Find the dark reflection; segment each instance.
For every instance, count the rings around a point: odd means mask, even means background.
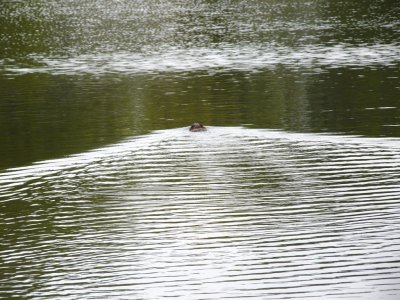
[[[372,136],[391,136],[396,137],[400,136],[400,119],[399,114],[400,108],[398,99],[400,99],[399,79],[400,73],[398,68],[367,68],[361,69],[341,68],[329,70],[325,73],[315,76],[318,79],[309,84],[307,88],[307,92],[311,110],[310,117],[310,127],[315,131],[322,131],[351,133]]]
[[[141,98],[134,96],[141,91],[134,89],[131,82],[122,82],[106,77],[99,80],[92,78],[60,76],[55,77],[44,74],[34,74],[8,79],[1,78],[0,128],[1,160],[0,166],[4,167],[25,164],[35,161],[78,152],[117,141],[122,137],[145,132],[140,120],[143,116]]]
[[[206,73],[184,74],[165,74],[157,76],[113,77],[104,76],[99,78],[87,77],[52,76],[36,74],[17,77],[11,80],[3,78],[2,101],[0,105],[0,119],[1,167],[24,165],[34,161],[80,152],[120,140],[124,137],[147,132],[151,130],[189,125],[195,120],[201,119],[207,125],[237,125],[246,124],[257,127],[278,128],[284,127],[299,128],[307,125],[302,83],[295,83],[295,75],[289,75],[283,80],[280,73],[267,71],[250,75],[245,73],[222,73],[211,76]]]
[[[398,99],[400,92],[397,79],[399,75],[397,69],[367,67],[362,69],[343,68],[327,70],[319,75],[284,69],[251,73],[243,72],[220,72],[213,75],[203,72],[126,76],[53,76],[42,74],[18,76],[12,79],[1,78],[0,129],[1,156],[0,164],[2,168],[27,164],[31,162],[80,152],[118,141],[126,137],[164,128],[184,127],[199,119],[206,125],[235,126],[241,125],[259,128],[275,128],[299,131],[318,131],[337,132],[375,136],[400,136]]]

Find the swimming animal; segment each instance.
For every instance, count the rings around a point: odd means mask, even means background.
[[[205,126],[200,123],[196,122],[192,124],[189,130],[189,131],[194,132],[206,131],[207,130]]]

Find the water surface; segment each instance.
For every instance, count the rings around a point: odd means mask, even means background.
[[[3,296],[10,297],[18,295],[43,299],[153,298],[168,297],[205,299],[216,298],[241,298],[308,299],[313,297],[359,299],[400,295],[398,285],[400,270],[399,182],[400,154],[398,141],[336,136],[301,134],[238,128],[212,127],[205,133],[191,134],[184,128],[164,131],[65,159],[49,161],[3,173],[0,177],[3,187],[1,195],[2,227],[2,276]]]
[[[183,299],[395,299],[399,298],[400,238],[399,216],[400,58],[399,1],[244,1],[118,0],[23,1],[6,0],[0,5],[0,299],[157,299],[171,297]],[[187,127],[194,121],[201,121],[210,128],[206,133],[190,134]]]

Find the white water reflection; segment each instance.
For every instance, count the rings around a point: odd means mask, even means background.
[[[73,157],[40,163],[29,167],[10,170],[0,175],[2,218],[1,250],[3,278],[1,283],[9,293],[45,299],[104,299],[155,299],[171,297],[182,299],[230,299],[234,298],[299,299],[321,298],[326,299],[386,299],[400,295],[398,285],[400,270],[400,213],[399,196],[400,146],[398,139],[381,139],[305,134],[238,128],[211,127],[207,133],[191,134],[184,128],[167,130]],[[7,216],[7,206],[25,202],[25,208],[16,216]],[[14,231],[4,230],[12,224]],[[16,272],[7,271],[14,266]],[[22,231],[33,233],[23,235]]]
[[[290,69],[308,68],[320,70],[321,67],[336,68],[340,67],[381,66],[389,66],[398,64],[400,57],[400,49],[397,44],[356,45],[338,44],[333,46],[309,45],[295,48],[266,46],[230,46],[215,48],[192,48],[186,49],[174,48],[148,53],[121,52],[88,54],[62,58],[36,55],[31,55],[30,59],[35,62],[33,67],[19,66],[14,60],[3,61],[3,68],[5,72],[19,74],[41,72],[55,74],[74,74],[87,73],[91,74],[106,73],[154,73],[170,71],[175,72],[203,70],[215,71],[220,70],[246,70],[246,71],[284,66]]]

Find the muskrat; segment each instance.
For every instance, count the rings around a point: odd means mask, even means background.
[[[196,122],[192,124],[189,130],[189,131],[194,132],[206,131],[207,130],[205,126],[200,123]]]

